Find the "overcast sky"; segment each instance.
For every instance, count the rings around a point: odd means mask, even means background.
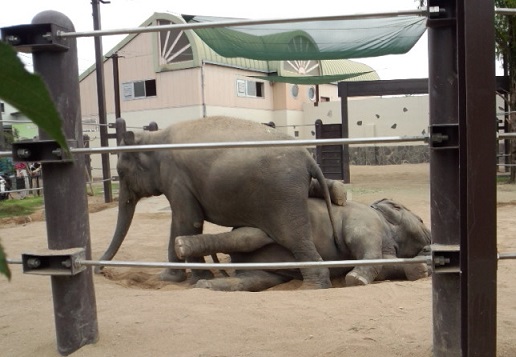
[[[101,4],[101,13],[102,29],[113,29],[137,27],[155,12],[169,12],[177,14],[189,14],[248,18],[254,19],[340,15],[363,13],[388,12],[417,9],[419,1],[409,0],[366,0],[344,1],[326,0],[304,1],[261,0],[255,3],[231,0],[188,0],[184,1],[140,0],[111,0],[111,4]],[[0,11],[0,27],[31,23],[33,17],[40,12],[46,10],[57,10],[69,17],[75,25],[76,31],[89,31],[93,29],[92,8],[90,0],[18,0],[11,2],[4,2]],[[412,50],[408,54],[356,60],[372,66],[383,79],[410,78],[422,78],[428,76],[427,45],[426,32]],[[78,39],[79,53],[79,68],[81,72],[94,63],[94,44],[92,38]],[[105,36],[103,40],[103,49],[105,54],[125,36]],[[23,54],[24,62],[31,64],[30,54]]]

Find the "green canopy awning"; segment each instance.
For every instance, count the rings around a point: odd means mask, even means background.
[[[279,76],[275,75],[267,76],[251,76],[254,78],[275,82],[295,84],[306,85],[311,85],[324,84],[347,80],[371,72],[360,72],[356,73],[342,74],[334,75],[312,76]]]
[[[310,21],[275,24],[251,25],[230,27],[204,28],[194,29],[195,33],[211,48],[220,55],[226,57],[240,57],[258,60],[317,60],[363,58],[406,53],[414,46],[426,29],[426,17],[418,16],[398,16],[398,17],[321,21]],[[222,22],[236,19],[182,15],[186,22],[191,23]]]

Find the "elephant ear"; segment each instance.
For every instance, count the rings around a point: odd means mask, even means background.
[[[135,145],[135,135],[133,131],[127,131],[123,133],[123,141],[125,145]]]

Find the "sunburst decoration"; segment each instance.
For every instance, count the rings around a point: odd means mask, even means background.
[[[188,38],[183,30],[172,30],[168,31],[163,31],[159,32],[160,56],[160,64],[164,65],[172,63],[188,61],[193,59],[193,54],[190,42],[189,42]],[[171,24],[171,21],[158,21],[159,25],[164,25]]]
[[[319,61],[311,60],[289,60],[284,62],[284,69],[288,71],[303,75],[320,75],[320,65]],[[296,36],[290,40],[287,46],[291,52],[300,53],[312,52],[316,51],[314,43],[304,36]]]

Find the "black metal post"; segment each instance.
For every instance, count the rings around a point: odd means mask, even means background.
[[[494,43],[494,1],[474,0],[467,3],[460,0],[430,0],[428,4],[430,9],[440,8],[440,12],[431,14],[428,22],[429,54],[430,133],[431,215],[433,247],[451,251],[450,259],[458,261],[457,268],[433,274],[433,300],[434,356],[496,356],[496,188],[495,175],[496,149]],[[454,246],[459,248],[454,252]]]
[[[430,0],[428,6],[438,6],[445,11],[440,16],[436,15],[428,20],[429,71],[428,88],[430,105],[429,118],[431,135],[434,128],[445,130],[447,126],[454,129],[458,124],[457,64],[456,43],[456,7],[455,0]],[[460,244],[459,177],[459,151],[457,147],[434,147],[430,145],[430,165],[431,227],[433,244],[450,245],[456,245]],[[460,335],[460,272],[433,274],[432,278],[433,294],[433,336],[434,356],[461,356]]]
[[[349,125],[348,102],[348,87],[346,82],[339,83],[338,92],[341,99],[341,107],[342,129],[342,138],[349,138]],[[343,182],[347,184],[351,183],[350,176],[350,170],[349,149],[349,145],[342,145],[342,162]]]
[[[115,53],[110,57],[112,60],[113,70],[114,92],[115,115],[115,118],[121,118],[121,112],[120,93],[119,74],[119,70],[118,59],[121,57],[117,54],[119,53]]]
[[[94,37],[95,48],[96,68],[97,87],[98,105],[99,109],[100,141],[102,147],[108,147],[108,133],[105,95],[104,80],[102,37]],[[112,190],[110,178],[111,176],[109,154],[102,154],[101,156],[104,185],[103,183],[105,202],[112,202]],[[101,30],[100,5],[100,0],[92,0],[94,30]]]
[[[315,135],[316,139],[318,139],[322,138],[322,127],[323,123],[321,119],[317,119],[315,122]],[[316,161],[320,166],[322,163],[322,146],[316,146],[315,151],[315,157]]]
[[[459,95],[460,153],[460,190],[461,232],[460,236],[461,252],[461,300],[462,352],[464,356],[496,356],[496,281],[497,259],[496,224],[496,133],[497,133],[495,92],[495,64],[494,1],[483,0],[460,1],[457,13],[458,33]]]
[[[82,157],[75,157],[72,163],[42,163],[42,171],[44,176],[45,188],[44,198],[46,211],[46,221],[49,249],[85,248],[87,259],[91,259],[90,234],[84,160]],[[58,351],[63,355],[69,355],[84,345],[97,342],[98,330],[95,295],[91,268],[75,276],[52,276],[51,280],[54,306]],[[84,146],[81,119],[77,54],[76,39],[67,39],[69,49],[65,51],[40,50],[33,53],[34,69],[44,80],[63,120],[63,127],[66,139],[80,147]],[[44,24],[53,23],[62,27],[64,31],[74,32],[73,23],[64,15],[55,11],[45,11],[35,16],[32,24]],[[41,139],[49,139],[47,134],[40,130],[39,135]]]

